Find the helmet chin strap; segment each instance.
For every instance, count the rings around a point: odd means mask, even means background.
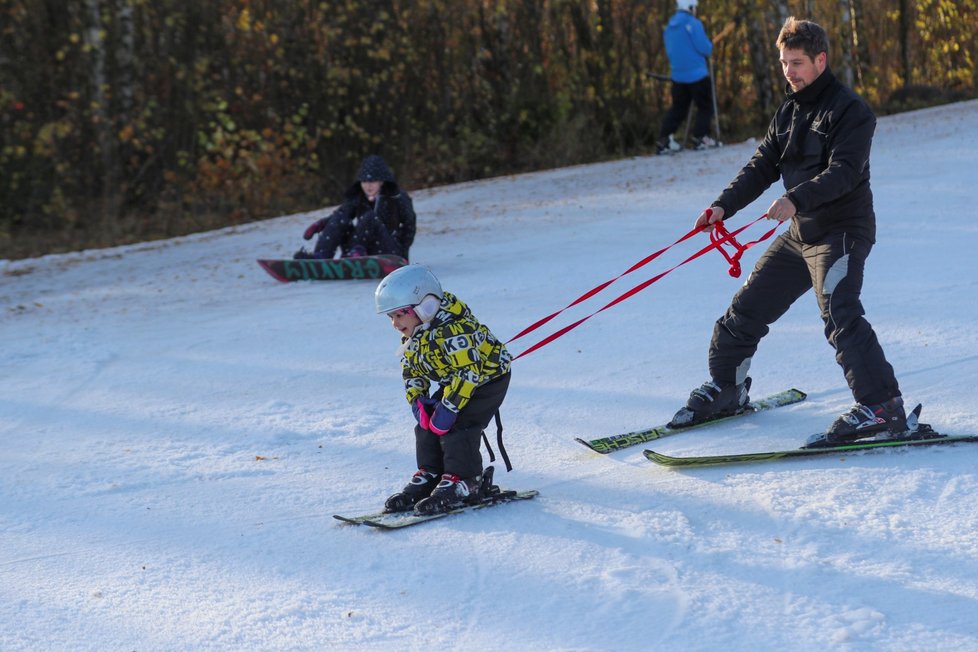
[[[427,324],[418,324],[411,333],[411,334],[404,338],[404,341],[397,348],[397,357],[402,357],[407,348],[411,343],[411,338],[418,334],[418,331],[423,330]]]

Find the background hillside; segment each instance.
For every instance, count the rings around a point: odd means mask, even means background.
[[[366,2],[315,2],[311,0],[210,0],[206,2],[119,0],[0,0],[0,260],[159,239],[336,204],[365,154],[381,153],[410,190],[508,174],[617,159],[651,152],[670,96],[670,86],[648,75],[669,72],[661,32],[677,6],[673,0],[377,0]],[[733,143],[762,133],[784,89],[774,41],[787,15],[815,18],[831,35],[831,67],[881,114],[974,97],[978,72],[978,0],[762,0],[701,0],[698,12],[711,36],[720,36],[713,57],[722,140]]]

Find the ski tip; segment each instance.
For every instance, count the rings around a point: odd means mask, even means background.
[[[661,463],[666,460],[671,459],[670,457],[662,454],[650,449],[645,449],[643,452],[644,457],[654,462]]]
[[[599,448],[592,444],[592,442],[581,438],[575,438],[574,440],[579,443],[583,445],[594,452],[604,455],[610,453],[610,448]]]
[[[644,457],[655,464],[666,467],[684,466],[681,458],[677,458],[648,449],[643,451]]]

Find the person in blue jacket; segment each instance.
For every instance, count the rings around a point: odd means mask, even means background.
[[[704,149],[717,144],[708,134],[710,122],[713,115],[712,96],[712,85],[707,62],[713,51],[713,43],[707,35],[702,22],[695,15],[698,0],[677,0],[677,12],[673,15],[664,31],[665,47],[671,70],[671,90],[672,104],[664,119],[656,146],[657,154],[668,154],[681,149],[681,145],[675,141],[672,135],[687,116],[691,103],[695,103],[697,110],[696,120],[693,126],[691,146],[695,149]]]

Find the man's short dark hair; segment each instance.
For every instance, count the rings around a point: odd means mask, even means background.
[[[800,20],[790,16],[785,22],[779,34],[776,44],[779,49],[801,49],[812,61],[821,52],[825,52],[827,57],[829,47],[828,38],[824,29],[816,23],[808,20]]]

